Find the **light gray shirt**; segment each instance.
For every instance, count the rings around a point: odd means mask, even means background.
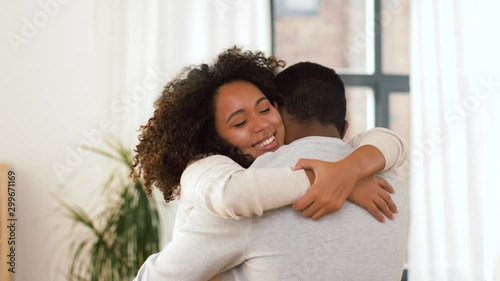
[[[364,209],[349,201],[338,211],[317,221],[303,218],[300,213],[288,207],[265,212],[262,217],[253,217],[250,238],[247,245],[245,262],[238,268],[223,274],[223,280],[229,280],[233,277],[238,280],[252,280],[401,280],[405,259],[408,219],[408,206],[406,193],[395,172],[386,172],[379,175],[388,181],[396,191],[391,197],[400,210],[395,219],[380,223]],[[268,153],[258,158],[251,168],[273,168],[294,165],[299,158],[309,158],[330,161],[338,161],[352,152],[353,148],[348,144],[338,139],[322,137],[308,137],[296,141],[288,146],[284,146],[274,153]]]

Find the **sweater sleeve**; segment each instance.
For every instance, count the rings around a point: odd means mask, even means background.
[[[188,166],[181,177],[181,199],[195,206],[204,208],[214,215],[226,218],[238,219],[255,215],[261,216],[264,211],[277,208],[291,204],[305,194],[310,185],[308,178],[303,170],[294,171],[289,167],[273,169],[245,169],[226,156],[214,155],[197,161]]]
[[[399,136],[393,131],[383,128],[379,128],[377,127],[354,136],[349,142],[353,147],[360,147],[366,145],[371,145],[377,148],[384,156],[386,164],[382,172],[396,168],[397,168],[404,164],[407,159],[407,150],[406,146]]]
[[[185,225],[177,230],[177,235],[159,253],[151,255],[142,265],[134,281],[151,281],[172,280],[179,281],[208,280],[219,273],[234,267],[243,262],[247,259],[246,255],[247,243],[249,239],[251,224],[251,219],[241,220],[229,220],[213,216],[205,210],[194,207]]]

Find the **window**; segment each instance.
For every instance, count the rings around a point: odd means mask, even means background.
[[[350,123],[350,129],[346,137],[350,137],[360,132],[376,126],[386,127],[396,131],[406,140],[410,140],[409,117],[409,0],[273,0],[273,51],[276,56],[286,60],[288,65],[303,61],[313,61],[334,68],[341,76],[346,86],[346,93],[348,101],[348,109],[347,118]]]

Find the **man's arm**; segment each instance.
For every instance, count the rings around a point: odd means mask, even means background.
[[[150,256],[142,266],[134,280],[139,281],[174,280],[178,281],[189,280],[208,280],[220,272],[227,270],[243,262],[245,258],[248,237],[251,224],[251,219],[237,221],[214,217],[201,208],[194,208],[191,212],[185,225],[178,229],[174,239],[159,253]]]

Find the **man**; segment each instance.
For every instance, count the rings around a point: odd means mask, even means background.
[[[171,275],[176,280],[205,280],[221,271],[231,269],[222,274],[222,280],[401,280],[406,246],[407,210],[406,194],[394,173],[384,173],[383,177],[395,188],[393,199],[400,211],[396,218],[383,224],[379,223],[365,210],[349,201],[337,212],[318,221],[308,220],[289,207],[268,211],[260,217],[253,217],[236,220],[228,220],[215,217],[204,208],[195,208],[190,211],[188,221],[176,232],[172,243],[151,261],[161,267],[170,267],[169,273],[140,271],[138,277]],[[338,75],[332,70],[314,63],[299,63],[284,70],[276,79],[280,91],[283,95],[284,105],[280,108],[286,128],[286,142],[291,144],[282,147],[275,152],[263,155],[254,162],[251,168],[277,168],[294,165],[299,158],[311,158],[329,161],[337,161],[345,157],[355,149],[341,140],[347,126],[345,120],[345,96],[344,87]]]

